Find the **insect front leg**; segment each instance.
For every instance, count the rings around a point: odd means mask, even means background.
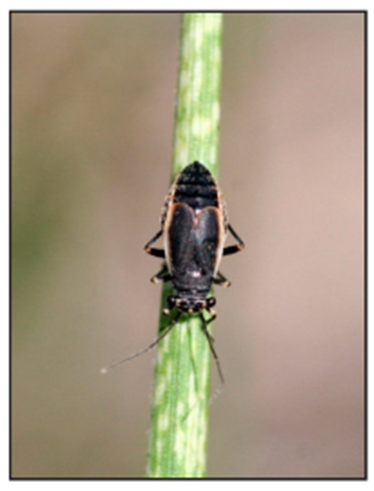
[[[156,257],[165,258],[165,251],[162,249],[150,247],[150,246],[160,238],[163,232],[163,229],[161,229],[144,247],[145,252]]]
[[[242,240],[234,230],[231,226],[232,225],[228,224],[228,229],[232,235],[238,242],[237,244],[230,246],[225,247],[223,250],[223,255],[228,255],[241,251],[245,246],[244,242]]]
[[[213,321],[216,317],[216,313],[212,309],[208,309],[209,313],[213,316],[209,319],[205,320],[203,315],[202,314],[200,315],[203,325],[203,331],[209,344],[210,350],[215,361],[219,377],[222,385],[224,384],[224,379],[222,370],[220,364],[219,358],[216,351],[215,352],[214,343],[214,339],[210,333],[209,332],[207,327],[209,323]]]

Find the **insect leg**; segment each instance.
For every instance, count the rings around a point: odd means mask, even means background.
[[[161,340],[165,338],[172,329],[179,319],[181,315],[181,312],[178,312],[174,319],[172,319],[170,323],[164,330],[159,337],[155,340],[147,347],[135,353],[124,359],[118,361],[102,369],[100,373],[105,374],[109,371],[129,361],[142,355],[149,351],[157,345]]]
[[[152,277],[150,281],[154,283],[158,283],[160,281],[169,281],[173,278],[172,277],[170,274],[166,264],[164,264],[162,268],[157,274]]]
[[[228,287],[231,285],[230,281],[226,278],[218,271],[215,278],[214,276],[213,279],[213,283],[214,283],[221,286]]]
[[[238,242],[239,243],[231,246],[229,246],[225,247],[223,251],[223,255],[229,255],[238,252],[244,248],[245,246],[244,242],[242,240],[234,230],[231,226],[232,225],[228,224],[228,229],[232,235]]]
[[[207,325],[215,319],[216,315],[217,314],[213,311],[209,311],[212,315],[210,319],[206,320],[205,319],[202,313],[200,315],[203,325],[203,331],[206,337],[213,357],[216,364],[217,369],[221,384],[222,385],[224,385],[224,379],[219,360],[218,356],[213,346],[214,340],[207,328]]]
[[[162,228],[144,247],[145,252],[146,252],[151,255],[158,257],[164,258],[165,257],[165,253],[163,249],[154,248],[150,247],[150,246],[160,238],[163,232]]]

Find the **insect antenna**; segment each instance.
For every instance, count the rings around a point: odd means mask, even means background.
[[[159,337],[155,340],[147,347],[129,356],[101,369],[100,371],[102,374],[106,374],[109,371],[144,354],[154,348],[161,340],[165,338],[172,329],[179,319],[181,315],[179,311],[173,320],[170,323],[165,329]]]
[[[204,317],[201,313],[200,315],[203,325],[203,331],[207,339],[210,349],[211,352],[216,365],[217,370],[220,380],[221,384],[221,388],[224,384],[224,379],[218,356],[214,348],[213,343],[214,342],[213,338],[209,332],[207,326],[207,325],[210,321],[214,319],[214,317],[213,317],[207,321],[206,321]]]

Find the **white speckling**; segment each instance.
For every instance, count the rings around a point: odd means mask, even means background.
[[[164,415],[160,415],[159,418],[158,423],[158,427],[160,431],[165,431],[168,429],[169,425],[169,419]]]
[[[186,330],[186,322],[183,322],[180,327],[180,341],[181,343],[185,342],[187,328]]]
[[[179,459],[182,459],[185,451],[186,451],[186,443],[188,440],[186,437],[186,436],[185,432],[179,432],[178,437],[178,438],[175,442],[175,451],[178,456]]]
[[[189,89],[190,85],[190,73],[186,70],[184,71],[182,71],[180,76],[179,83],[179,91],[185,91]]]
[[[193,42],[194,50],[198,52],[201,51],[203,42],[205,37],[205,33],[200,29],[196,29],[198,30],[194,30],[193,37]]]
[[[166,390],[166,383],[164,382],[159,382],[157,386],[155,396],[155,403],[157,404],[161,404],[163,398]]]
[[[212,119],[213,121],[217,121],[219,119],[220,113],[220,105],[218,102],[214,102],[211,107]]]
[[[199,87],[201,84],[204,73],[204,65],[203,60],[201,57],[197,57],[194,62],[193,68],[194,84],[195,87]],[[200,48],[197,50],[200,51]]]
[[[163,439],[157,439],[156,444],[157,450],[157,454],[159,455],[163,455]]]
[[[218,13],[212,13],[212,14],[206,17],[206,22],[204,28],[206,33],[207,32],[216,32],[217,28],[221,22],[221,18],[222,14]]]
[[[178,417],[183,417],[185,412],[185,404],[180,401],[178,401],[177,408],[177,413]]]
[[[170,381],[172,379],[173,365],[170,363],[167,364],[166,377],[166,382]]]
[[[188,399],[189,407],[193,408],[196,404],[197,402],[194,387],[192,387],[189,391],[189,395]],[[193,381],[192,384],[189,385],[193,385]]]

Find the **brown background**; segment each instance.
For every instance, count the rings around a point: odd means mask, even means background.
[[[98,373],[101,367],[147,345],[155,337],[160,289],[148,282],[160,264],[143,253],[142,247],[157,230],[159,214],[169,180],[179,29],[179,14],[13,14],[12,23],[12,465],[14,477],[142,477],[144,473],[154,353],[104,377]],[[229,290],[216,289],[218,299],[215,338],[227,384],[211,410],[208,475],[212,477],[361,477],[364,471],[364,303],[363,282],[364,168],[364,18],[362,14],[315,14],[231,14],[225,15],[220,182],[228,204],[232,224],[248,245],[243,253],[225,260],[221,269],[234,283]],[[218,386],[217,374],[213,371],[213,386]]]

